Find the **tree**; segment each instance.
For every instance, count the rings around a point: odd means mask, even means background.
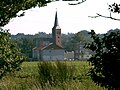
[[[46,1],[47,0],[0,0],[0,27],[4,26],[4,25],[8,24],[9,21],[13,18],[18,16],[19,17],[24,15],[24,12],[23,12],[19,15],[16,14],[20,11],[23,11],[29,9],[33,7],[39,6],[40,7],[46,5],[46,3],[50,2],[50,0]]]
[[[120,19],[118,18],[112,17],[112,14],[111,13],[118,13],[119,15],[120,11],[120,4],[114,3],[112,5],[108,5],[108,9],[110,13],[111,14],[108,16],[102,15],[98,13],[97,14],[96,16],[89,16],[87,17],[96,18],[101,17],[108,18],[114,20],[120,21]]]
[[[4,30],[0,28],[0,79],[5,75],[10,72],[21,69],[19,68],[20,64],[24,61],[25,58],[20,51],[20,49],[18,48],[16,43],[11,41],[10,38],[10,33],[6,30]]]
[[[81,0],[83,1],[79,1],[76,3],[67,3],[70,5],[76,5],[84,3],[86,0]],[[76,1],[77,1],[78,0],[76,0]]]
[[[93,38],[93,42],[88,44],[87,47],[88,48],[94,52],[94,55],[88,60],[91,64],[92,66],[90,70],[90,75],[94,82],[99,85],[102,86],[104,86],[110,90],[120,90],[120,72],[119,68],[120,64],[120,45],[119,47],[120,43],[119,44],[120,36],[120,32],[119,30],[116,34],[116,32],[112,32],[109,34],[104,34],[104,37],[100,38],[94,31],[93,29],[91,32],[91,37]],[[110,13],[118,13],[119,15],[120,11],[120,4],[114,3],[112,5],[108,5],[109,7],[110,15],[108,16],[102,15],[98,13],[97,14],[96,16],[90,16],[88,17],[95,18],[101,17],[108,18],[114,20],[120,21],[120,19],[112,17],[112,14]],[[80,3],[75,3],[77,4],[68,4],[71,5],[77,5]],[[84,2],[83,0],[82,4]]]
[[[105,16],[98,13],[95,13],[98,15],[94,16],[89,16],[87,17],[96,18],[101,17],[108,18],[114,20],[120,21],[120,19],[118,18],[116,18],[112,17],[111,13],[120,13],[120,4],[114,3],[112,5],[108,5],[109,8],[108,8],[110,12],[110,15],[109,16]],[[69,3],[69,5],[76,5],[81,4],[87,1],[88,0],[82,0],[81,2],[73,3]]]
[[[45,4],[51,1],[47,0],[49,1],[43,0],[0,0],[0,75],[0,79],[5,75],[10,72],[21,69],[19,67],[21,63],[22,63],[25,58],[24,57],[20,51],[20,49],[18,48],[16,43],[11,41],[10,36],[11,36],[9,32],[7,31],[9,30],[3,30],[1,27],[2,27],[9,23],[9,22],[12,18],[17,17],[24,16],[24,12],[23,12],[19,15],[17,15],[19,11],[23,11],[31,8],[37,6],[41,7],[42,6],[47,5]]]
[[[29,59],[32,58],[32,50],[35,46],[35,44],[33,40],[33,38],[25,37],[27,38],[22,38],[18,40],[18,45],[21,49],[21,52],[25,55],[27,55],[25,56]]]
[[[64,47],[65,47],[67,51],[74,51],[76,46],[79,44],[82,46],[84,46],[85,43],[91,42],[91,39],[89,33],[88,35],[88,31],[84,30],[81,31],[77,33],[72,37],[67,40],[63,41],[65,42]],[[80,48],[79,46],[78,48]]]
[[[92,66],[90,69],[90,75],[93,81],[98,85],[99,85],[103,87],[103,86],[107,88],[109,89],[107,90],[119,90],[120,88],[120,59],[120,31],[116,32],[113,32],[104,34],[104,37],[100,38],[94,31],[93,29],[91,32],[91,37],[93,38],[93,42],[88,44],[87,47],[88,48],[94,52],[94,56],[93,54],[92,57],[88,60]]]

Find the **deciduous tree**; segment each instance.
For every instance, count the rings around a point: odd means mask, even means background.
[[[19,67],[21,63],[22,63],[25,58],[20,51],[20,49],[18,48],[16,43],[11,41],[10,38],[10,33],[6,30],[2,30],[4,29],[0,28],[0,79],[5,75],[10,72],[17,70],[18,70],[21,68]]]
[[[87,49],[88,48],[94,52],[94,55],[88,60],[92,66],[90,70],[90,75],[93,81],[98,85],[103,86],[107,88],[109,89],[107,90],[119,90],[120,88],[120,59],[120,31],[116,32],[112,32],[110,33],[104,34],[104,37],[100,38],[94,31],[93,29],[91,32],[91,37],[93,38],[93,42],[87,45]]]
[[[13,18],[18,16],[19,17],[24,15],[24,12],[20,13],[22,14],[17,15],[17,14],[19,11],[23,11],[29,9],[33,7],[39,6],[40,7],[46,5],[46,3],[50,2],[50,0],[46,1],[47,0],[0,0],[0,27],[4,26],[4,25],[8,24],[9,21]]]
[[[17,15],[19,11],[23,11],[31,8],[37,6],[41,7],[42,6],[47,5],[45,4],[51,1],[41,0],[0,0],[0,75],[0,79],[5,75],[10,72],[17,70],[19,70],[19,67],[21,63],[22,63],[25,58],[24,57],[21,53],[18,47],[17,48],[17,44],[11,41],[10,36],[10,32],[9,34],[8,30],[3,30],[1,27],[2,27],[9,23],[10,20],[15,17],[19,17],[24,15],[24,12],[20,13],[22,14]]]

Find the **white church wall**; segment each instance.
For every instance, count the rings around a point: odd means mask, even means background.
[[[35,59],[39,59],[39,50],[33,50],[33,56],[31,56]]]
[[[51,50],[44,50],[41,52],[42,60],[64,60],[64,50],[62,49],[53,50],[49,49]]]

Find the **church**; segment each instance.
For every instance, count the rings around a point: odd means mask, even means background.
[[[54,25],[52,29],[52,43],[45,44],[44,42],[42,43],[38,46],[34,48],[33,49],[33,59],[40,60],[44,60],[42,61],[47,60],[64,60],[64,50],[62,46],[61,37],[61,29],[58,22],[57,12],[56,10]]]

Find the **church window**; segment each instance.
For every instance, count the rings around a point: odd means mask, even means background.
[[[60,31],[58,31],[58,34],[60,34]]]

